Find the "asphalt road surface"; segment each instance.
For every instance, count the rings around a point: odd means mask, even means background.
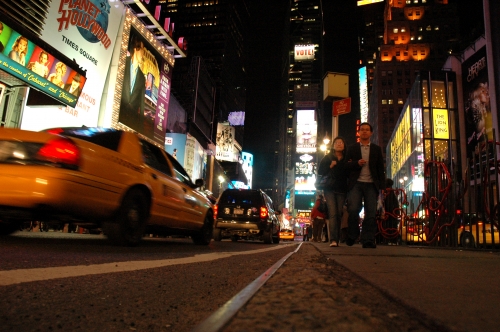
[[[102,235],[19,232],[12,236],[0,238],[0,331],[189,331],[220,307],[277,261],[297,247],[288,243],[276,245],[266,245],[261,242],[213,242],[208,246],[195,246],[189,238],[146,238],[137,248],[111,246]]]

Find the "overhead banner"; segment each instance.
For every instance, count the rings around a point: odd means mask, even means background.
[[[1,28],[0,41],[3,47],[3,53],[0,49],[0,69],[27,83],[28,85],[41,91],[67,105],[74,107],[85,83],[85,77],[70,68],[71,64],[65,62],[58,59],[35,43],[26,36],[22,35],[5,22],[0,21]],[[60,68],[64,68],[68,78],[66,82],[56,80],[56,73]]]
[[[23,129],[38,130],[56,126],[97,126],[101,101],[105,83],[116,39],[124,13],[124,6],[120,1],[106,0],[89,0],[85,1],[63,0],[52,0],[48,9],[46,22],[41,33],[41,38],[69,58],[75,60],[78,65],[86,71],[87,82],[80,92],[80,96],[74,107],[25,107],[21,126]],[[71,84],[72,80],[71,72],[67,70],[52,68],[52,73],[56,76],[55,80],[61,84]]]

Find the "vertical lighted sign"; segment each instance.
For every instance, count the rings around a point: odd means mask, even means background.
[[[446,109],[433,109],[433,122],[434,138],[441,139],[449,139],[449,131],[448,114],[448,110]]]
[[[358,72],[359,76],[359,85],[360,107],[360,114],[361,122],[367,122],[368,120],[368,94],[367,77],[366,66],[361,68],[360,68]]]
[[[316,153],[317,137],[317,123],[315,120],[315,110],[297,110],[297,132],[296,149],[296,153]]]

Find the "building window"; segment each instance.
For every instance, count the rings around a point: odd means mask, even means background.
[[[406,50],[404,53],[404,57],[408,57],[408,53]]]
[[[426,28],[427,31],[431,31],[431,27],[429,24]]]
[[[405,33],[404,32],[406,31],[404,27],[402,27],[401,30],[401,32]]]
[[[398,104],[403,104],[403,99],[399,98],[398,100]]]
[[[393,99],[389,99],[388,102],[388,104],[393,104]]]
[[[381,74],[382,77],[385,77],[386,75],[386,71],[382,71]]]
[[[434,30],[438,31],[439,30],[439,26],[435,26]]]
[[[394,33],[398,33],[398,28],[394,28],[393,31]]]
[[[400,51],[396,51],[396,56],[399,57],[400,55]]]

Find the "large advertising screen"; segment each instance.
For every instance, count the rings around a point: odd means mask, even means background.
[[[86,80],[85,77],[68,67],[68,64],[56,58],[48,52],[15,30],[5,22],[0,21],[0,69],[12,75],[65,104],[74,107],[76,104]]]
[[[358,72],[359,76],[359,87],[360,109],[360,114],[361,122],[367,122],[368,120],[368,91],[367,74],[367,70],[366,66],[361,68],[360,68]]]
[[[222,123],[218,123],[217,127],[216,146],[216,159],[226,161],[238,161],[239,154],[235,147],[236,142],[235,139],[235,128],[228,124]]]
[[[466,128],[467,155],[471,158],[476,146],[479,142],[485,139],[484,134],[489,139],[493,139],[493,127],[490,100],[489,86],[488,69],[486,54],[486,46],[484,46],[473,55],[463,62],[462,67],[462,78],[465,108]]]
[[[315,157],[309,154],[299,155],[295,163],[295,189],[296,193],[301,193],[311,191],[315,191],[316,189],[314,184],[316,179],[316,166]]]
[[[296,153],[316,153],[317,133],[317,123],[315,120],[315,110],[297,110],[297,128],[296,135],[297,139],[296,144]]]
[[[74,107],[38,107],[28,106],[24,108],[21,129],[38,130],[59,126],[98,126],[98,121],[102,96],[118,31],[122,22],[124,11],[124,6],[120,1],[106,0],[73,1],[67,0],[52,0],[48,9],[47,16],[41,34],[41,38],[69,58],[75,60],[78,65],[86,71],[86,83],[81,90],[80,97]],[[56,75],[55,82],[63,81],[66,85],[71,80],[70,73],[62,68],[58,72],[56,68],[52,68],[52,72]]]
[[[121,92],[118,122],[140,133],[159,144],[164,145],[167,126],[167,119],[170,97],[171,79],[173,66],[166,59],[161,56],[159,51],[133,26],[131,26],[129,35],[127,53],[124,63],[123,81]]]

